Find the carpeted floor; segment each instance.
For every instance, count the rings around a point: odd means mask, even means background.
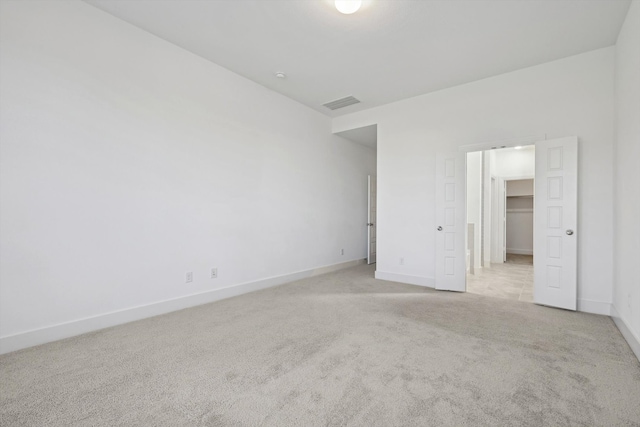
[[[0,426],[338,426],[640,426],[640,365],[609,317],[565,311],[481,295],[440,292],[414,286],[374,280],[372,266],[362,266],[21,351],[0,356]]]

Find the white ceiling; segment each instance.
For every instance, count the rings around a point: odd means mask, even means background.
[[[343,15],[336,11],[331,0],[189,0],[84,0],[91,4],[179,46],[332,117],[360,110],[615,44],[616,39],[631,0],[431,0],[427,1],[383,0],[364,0],[364,8],[352,15]],[[349,95],[356,96],[362,103],[334,111],[326,109],[322,104]],[[286,73],[286,80],[277,79],[273,74],[279,71]]]

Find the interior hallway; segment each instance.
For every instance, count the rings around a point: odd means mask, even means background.
[[[477,268],[474,274],[467,274],[467,292],[488,296],[526,302],[533,302],[533,256],[529,255],[525,255],[507,254],[507,261],[503,264],[492,264],[490,268]]]

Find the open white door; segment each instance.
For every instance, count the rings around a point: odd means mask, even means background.
[[[437,224],[436,239],[436,289],[466,292],[466,277],[465,234],[466,222],[464,182],[465,178],[465,165],[466,153],[461,152],[437,154],[436,165],[436,220]]]
[[[536,142],[535,147],[534,261],[534,303],[572,310],[577,310],[577,201],[578,146],[577,137],[567,137],[548,141]]]
[[[376,222],[377,224],[376,215],[377,196],[376,185],[376,177],[372,176],[368,176],[368,233],[367,246],[368,252],[367,263],[370,264],[376,263]]]

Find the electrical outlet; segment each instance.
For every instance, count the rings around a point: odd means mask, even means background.
[[[193,273],[191,272],[187,272],[186,275],[186,283],[190,283],[193,282]]]
[[[344,249],[341,249],[340,251],[340,255],[344,255]]]
[[[404,257],[401,257],[399,260],[399,264],[402,265],[404,265]]]
[[[211,276],[212,280],[213,278],[217,278],[218,277],[218,273],[217,268],[212,268],[211,271]]]

